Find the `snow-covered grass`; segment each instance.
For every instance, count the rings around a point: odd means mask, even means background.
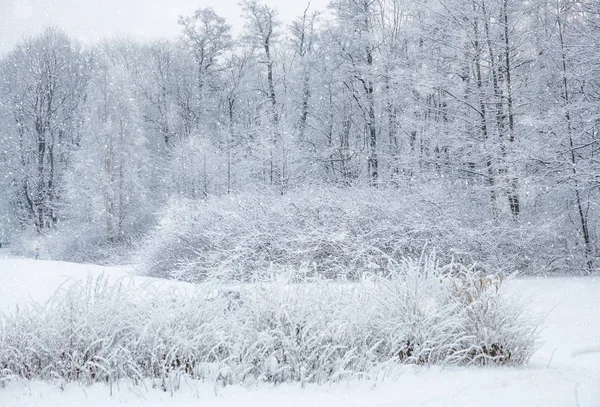
[[[102,276],[75,283],[58,291],[45,305],[31,304],[0,318],[0,382],[15,378],[112,383],[127,378],[136,384],[154,378],[164,390],[179,389],[182,376],[226,384],[302,382],[323,384],[355,377],[377,377],[400,364],[435,365],[518,365],[526,362],[535,349],[538,324],[523,316],[523,308],[516,299],[505,296],[501,280],[463,267],[440,267],[433,257],[402,263],[386,277],[374,277],[362,283],[334,284],[327,281],[308,284],[272,284],[213,291],[202,285],[192,292],[182,291],[172,284],[168,290],[155,283],[139,286],[130,281],[111,282]]]
[[[466,405],[591,406],[600,404],[600,354],[589,351],[600,348],[598,334],[600,327],[599,303],[600,279],[583,279],[557,278],[553,279],[530,279],[507,281],[504,285],[510,295],[517,295],[529,298],[534,308],[527,315],[546,315],[546,324],[542,333],[544,344],[534,355],[526,367],[511,368],[499,367],[428,367],[400,366],[384,375],[358,378],[351,376],[324,386],[308,383],[303,390],[300,383],[286,383],[275,386],[260,382],[255,386],[227,386],[223,388],[209,381],[204,382],[182,377],[181,389],[173,393],[161,391],[159,381],[156,388],[152,388],[152,381],[145,380],[143,386],[133,386],[129,380],[105,384],[87,386],[75,383],[63,384],[64,390],[60,390],[61,381],[10,381],[5,388],[0,388],[0,405],[15,406],[77,405],[102,406],[134,404],[176,406],[201,405],[256,405],[267,406],[284,405],[297,406],[309,404],[318,405],[380,406],[401,405],[434,405],[462,406]],[[15,260],[0,260],[0,287],[17,272],[24,283],[2,293],[16,303],[33,292],[33,297],[40,301],[49,298],[59,282],[63,269],[72,268],[73,276],[82,282],[86,280],[86,269],[100,272],[100,268],[37,261]],[[121,277],[126,271],[115,269],[106,269],[107,276]],[[145,288],[148,280],[136,277],[132,284]],[[421,305],[422,310],[432,310],[432,302],[424,301]],[[189,286],[178,283],[176,287],[189,295]],[[161,284],[161,290],[170,291],[174,286]],[[3,297],[5,309],[11,300]],[[75,274],[78,267],[81,271],[80,275]]]

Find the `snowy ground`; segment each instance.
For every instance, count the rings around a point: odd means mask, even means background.
[[[87,387],[71,384],[63,391],[54,384],[41,382],[10,383],[6,388],[0,388],[0,407],[49,406],[110,406],[133,405],[156,406],[306,406],[560,406],[600,406],[600,278],[550,278],[546,279],[523,279],[511,282],[511,289],[530,297],[532,305],[531,313],[545,316],[545,327],[542,333],[542,345],[526,368],[423,368],[403,367],[392,376],[376,383],[362,381],[344,382],[330,386],[308,386],[305,390],[296,384],[274,386],[265,384],[250,388],[235,386],[217,389],[211,384],[191,382],[173,395],[151,388],[132,388],[125,382],[112,389],[102,385]],[[68,281],[87,278],[88,273],[96,275],[103,272],[115,278],[131,275],[131,269],[7,258],[0,257],[0,313],[31,300],[44,301],[62,284]]]

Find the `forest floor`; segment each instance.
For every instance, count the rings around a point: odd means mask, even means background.
[[[193,381],[184,383],[181,389],[172,395],[150,386],[134,387],[126,380],[111,389],[106,385],[81,386],[75,383],[68,384],[62,391],[55,383],[36,381],[13,381],[0,390],[0,407],[66,406],[107,407],[131,405],[178,407],[189,406],[341,406],[600,406],[600,278],[523,278],[510,281],[508,287],[529,299],[531,315],[544,317],[544,327],[541,333],[541,345],[527,366],[518,368],[487,367],[483,368],[453,368],[401,366],[394,374],[382,381],[352,380],[325,386],[308,385],[303,389],[297,384],[215,387],[211,384]],[[43,302],[67,281],[87,278],[88,274],[97,275],[103,273],[114,279],[130,276],[134,268],[120,267],[116,268],[36,260],[2,257],[0,251],[0,312],[8,312],[32,300]],[[141,282],[145,278],[133,277]]]

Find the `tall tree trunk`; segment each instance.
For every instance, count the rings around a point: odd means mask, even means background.
[[[370,180],[370,184],[373,186],[377,186],[378,180],[378,167],[377,144],[377,139],[376,118],[375,109],[374,86],[372,78],[368,77],[366,90],[368,107],[368,118],[367,122],[368,134],[368,146],[369,150],[368,163],[368,172]],[[367,65],[369,69],[369,74],[371,74],[373,67],[373,59],[372,50],[368,46],[367,53]]]
[[[509,145],[515,142],[515,129],[513,103],[512,84],[512,73],[510,47],[508,12],[508,0],[503,0],[503,5],[502,9],[504,30],[504,37],[505,45],[504,49],[506,92],[506,100],[508,116],[508,124],[509,130],[508,139]],[[514,173],[515,168],[509,168],[508,172],[509,182],[509,189],[508,196],[510,208],[512,213],[515,217],[519,216],[521,210],[520,199],[518,191],[518,179]]]
[[[475,39],[474,43],[475,57],[475,69],[479,103],[480,127],[483,141],[487,143],[489,136],[486,112],[486,106],[483,91],[483,82],[481,62],[481,46],[479,40],[479,24],[477,20],[474,21],[474,31]],[[498,217],[498,207],[493,164],[492,157],[488,149],[486,148],[485,163],[487,174],[486,178],[490,194],[492,213],[495,219]]]
[[[581,189],[579,185],[577,165],[577,157],[575,153],[572,126],[572,122],[570,108],[570,95],[569,91],[567,62],[564,39],[564,28],[559,9],[557,16],[557,23],[560,45],[563,94],[565,109],[565,118],[567,126],[568,139],[569,145],[571,166],[573,175],[573,183],[577,212],[579,219],[584,246],[584,250],[586,259],[586,265],[590,274],[593,272],[593,266],[592,245],[587,214],[583,207],[581,195]]]

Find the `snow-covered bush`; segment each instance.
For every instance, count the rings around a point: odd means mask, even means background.
[[[504,292],[503,276],[486,275],[472,268],[458,267],[457,274],[451,279],[452,285],[452,297],[458,308],[463,314],[464,323],[462,328],[467,335],[467,340],[462,342],[460,348],[452,348],[452,353],[461,360],[465,359],[474,364],[522,364],[526,363],[530,355],[527,350],[535,349],[536,333],[538,328],[535,324],[527,323],[525,318],[522,314],[524,308],[521,300]]]
[[[41,234],[34,230],[30,229],[15,235],[15,239],[11,243],[11,253],[14,255],[32,258],[37,255],[42,259],[48,259],[64,261],[107,265],[124,264],[130,264],[135,242],[141,239],[142,231],[148,231],[150,223],[149,217],[140,217],[138,224],[124,236],[117,241],[111,242],[107,240],[103,226],[96,223],[80,223],[67,221],[63,222],[56,228]]]
[[[523,301],[506,294],[502,276],[486,275],[480,270],[453,263],[443,267],[438,266],[434,257],[426,257],[417,262],[406,260],[386,278],[380,278],[376,310],[373,315],[372,329],[385,335],[385,350],[390,358],[396,357],[403,362],[421,364],[485,364],[489,363],[513,365],[526,363],[536,346],[538,324],[522,314],[526,307]]]
[[[169,283],[140,284],[123,280],[112,284],[104,278],[74,283],[62,289],[45,305],[32,304],[0,318],[0,381],[13,377],[110,382],[129,377],[135,384],[149,379],[166,390],[176,390],[183,376],[222,383],[277,382],[296,381],[321,383],[364,374],[369,375],[398,364],[493,364],[513,365],[525,363],[536,348],[537,324],[525,316],[523,305],[504,293],[501,279],[460,266],[439,267],[432,257],[417,261],[403,261],[385,276],[374,276],[359,282],[345,283],[325,281],[297,284],[253,284],[234,287]]]
[[[440,261],[449,262],[454,258],[464,264],[477,263],[496,271],[538,272],[544,266],[557,263],[547,258],[548,252],[545,248],[554,243],[551,231],[544,232],[542,227],[525,222],[505,224],[483,221],[477,214],[455,211],[453,206],[438,205],[429,197],[408,196],[395,189],[341,189],[333,190],[295,191],[285,195],[213,197],[203,201],[173,200],[162,215],[160,224],[141,245],[140,256],[143,272],[150,276],[195,281],[216,279],[220,281],[262,281],[266,278],[288,276],[294,281],[302,281],[315,276],[331,279],[359,279],[364,274],[384,274],[394,269],[403,258],[419,256],[425,247],[436,247]]]

